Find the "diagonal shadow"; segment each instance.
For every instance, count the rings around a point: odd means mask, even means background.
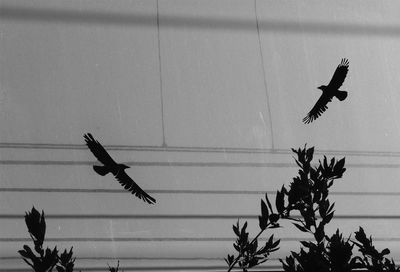
[[[6,6],[0,7],[0,20],[31,22],[66,23],[73,24],[129,26],[155,27],[157,23],[156,14],[143,14],[94,11],[69,10],[53,9],[47,8],[43,9]],[[389,25],[355,24],[357,23],[336,23],[309,21],[265,20],[260,20],[259,25],[262,31],[271,31],[293,33],[303,33],[347,35],[379,36],[400,36],[400,25],[393,24]],[[220,30],[249,30],[253,31],[257,28],[255,18],[246,20],[234,18],[222,18],[199,16],[195,18],[187,16],[176,15],[172,16],[160,14],[160,23],[162,27],[186,28]]]

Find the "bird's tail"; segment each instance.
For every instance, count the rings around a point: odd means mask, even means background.
[[[338,91],[335,96],[336,96],[336,98],[340,100],[341,101],[342,101],[346,98],[348,94],[347,91]]]
[[[95,166],[97,165],[93,166],[94,171],[100,175],[103,176],[110,172],[108,168],[104,166]]]

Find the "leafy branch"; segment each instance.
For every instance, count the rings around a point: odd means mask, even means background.
[[[346,169],[344,168],[345,160],[344,158],[338,161],[333,158],[329,163],[325,156],[322,162],[320,161],[318,167],[313,167],[311,164],[314,152],[314,148],[305,149],[292,150],[297,156],[295,160],[300,169],[297,177],[295,177],[287,189],[284,185],[276,194],[275,200],[276,214],[274,211],[267,194],[265,195],[266,202],[261,199],[261,216],[259,216],[259,223],[260,231],[250,243],[248,240],[248,234],[246,231],[247,221],[239,232],[239,223],[233,227],[234,232],[238,238],[234,246],[235,250],[238,252],[238,256],[230,255],[225,259],[229,266],[228,272],[237,264],[243,271],[267,261],[269,254],[274,251],[278,250],[279,240],[273,243],[273,234],[263,248],[267,253],[261,256],[256,246],[258,245],[257,238],[267,229],[271,229],[279,227],[279,219],[285,219],[293,222],[294,226],[303,232],[311,233],[317,242],[315,245],[310,242],[303,242],[303,245],[313,249],[317,254],[322,254],[320,248],[325,239],[325,235],[324,226],[330,222],[334,214],[334,206],[328,199],[329,188],[333,185],[333,181],[338,178],[341,178]],[[295,211],[301,214],[300,218],[290,215]]]
[[[237,238],[236,242],[233,245],[236,251],[239,253],[237,257],[228,254],[227,258],[225,260],[229,266],[228,271],[231,271],[236,264],[245,272],[250,268],[260,264],[266,262],[270,253],[279,249],[278,247],[280,240],[274,241],[273,235],[269,237],[269,238],[263,247],[259,248],[258,245],[258,237],[267,229],[275,228],[279,227],[278,220],[280,215],[270,212],[273,210],[266,194],[266,198],[268,205],[261,199],[261,216],[259,216],[259,222],[260,232],[249,243],[249,233],[246,231],[247,225],[246,221],[241,229],[238,221],[236,225],[233,225],[233,230]]]
[[[274,241],[274,235],[270,236],[264,247],[258,248],[258,238],[265,230],[279,227],[279,220],[290,220],[298,230],[313,235],[314,241],[300,241],[302,247],[299,252],[291,252],[291,255],[280,261],[285,272],[306,272],[310,271],[323,272],[349,272],[355,269],[365,269],[372,272],[390,271],[391,272],[400,271],[395,265],[394,260],[384,257],[390,253],[389,248],[379,251],[372,245],[372,237],[368,239],[362,227],[355,234],[355,242],[349,238],[345,239],[338,229],[333,235],[329,236],[325,234],[325,226],[330,223],[334,215],[334,203],[329,202],[329,191],[335,180],[341,178],[346,170],[345,166],[345,158],[338,160],[334,158],[328,160],[324,155],[323,160],[319,160],[317,165],[312,165],[314,148],[292,149],[296,156],[295,161],[299,168],[298,174],[293,180],[288,187],[283,186],[275,195],[275,207],[277,212],[275,214],[267,195],[265,197],[266,201],[261,200],[261,216],[259,216],[259,223],[260,231],[249,243],[249,234],[246,230],[247,222],[240,228],[239,221],[232,227],[237,239],[233,246],[239,255],[229,255],[225,260],[228,265],[228,272],[237,265],[245,272],[254,267],[267,261],[270,253],[278,250],[279,240]],[[353,255],[353,246],[357,246],[363,257]]]
[[[46,226],[44,211],[40,214],[33,206],[31,211],[26,213],[25,220],[31,239],[33,240],[35,253],[28,245],[23,245],[23,250],[18,250],[19,253],[27,264],[32,267],[35,272],[51,272],[55,266],[58,272],[72,272],[73,270],[75,258],[72,258],[72,246],[68,253],[66,249],[59,257],[57,246],[52,250],[48,248],[44,249],[43,244],[45,238]]]

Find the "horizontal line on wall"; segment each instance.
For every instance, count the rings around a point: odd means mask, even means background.
[[[147,267],[141,266],[130,267],[124,266],[120,266],[124,272],[133,271],[223,271],[227,270],[227,266],[145,266]],[[79,271],[110,271],[106,265],[105,267],[74,267],[74,270]],[[283,270],[271,270],[276,269],[283,268],[280,266],[262,266],[257,268],[253,269],[253,271],[277,272],[283,272]],[[30,272],[33,270],[26,268],[27,269],[14,268],[0,269],[0,272]],[[224,261],[221,257],[221,263]],[[363,270],[357,270],[361,272]]]
[[[96,237],[90,238],[84,237],[56,238],[49,238],[45,237],[47,242],[97,242],[134,242],[132,241],[141,242],[215,242],[234,241],[238,238],[234,237],[230,238],[214,237],[203,237],[199,238],[193,237],[181,237],[177,238],[171,237],[172,238],[164,237],[145,238],[135,237],[120,237],[106,238],[102,237],[100,238]],[[30,242],[33,240],[29,238],[0,238],[0,242]],[[286,241],[290,242],[303,240],[308,238],[283,238],[275,237],[282,241]],[[267,241],[269,238],[259,238],[258,241]],[[399,239],[394,238],[393,242],[394,241],[400,241],[400,237]],[[381,238],[385,241],[390,238]],[[374,237],[374,240],[380,239]]]
[[[158,237],[150,238],[128,237],[99,238],[97,237],[90,238],[76,237],[70,237],[68,238],[46,238],[45,240],[48,242],[224,242],[229,241],[233,242],[238,238],[234,237],[230,238],[214,237],[203,237],[199,238],[193,237],[182,237],[176,238]],[[390,241],[393,242],[400,242],[400,237],[373,237],[373,241],[386,242]],[[0,242],[30,242],[33,240],[29,238],[0,238]],[[306,237],[298,237],[287,238],[274,237],[284,242],[297,242],[311,239]],[[257,239],[260,241],[266,241],[270,238],[264,238],[262,237]]]
[[[260,163],[238,162],[237,163],[231,162],[148,162],[136,161],[134,162],[120,162],[127,165],[132,166],[151,166],[174,167],[281,167],[296,167],[296,164],[292,163]],[[95,161],[51,161],[29,160],[0,160],[0,165],[68,165],[73,166],[90,165],[99,164]]]
[[[116,214],[63,214],[59,215],[51,214],[46,214],[46,219],[156,219],[154,220],[163,219],[180,219],[184,220],[191,219],[198,219],[202,220],[206,219],[223,220],[228,219],[232,220],[243,219],[258,219],[258,215],[239,214],[237,215],[212,214],[212,215],[206,214],[202,215],[184,214],[174,214],[148,215]],[[351,219],[364,219],[387,220],[400,220],[400,215],[335,215],[334,219],[348,220]],[[23,219],[25,215],[21,214],[0,214],[0,219]],[[299,218],[299,216],[291,216],[294,218]]]
[[[227,271],[227,266],[222,256],[219,260],[220,260],[222,265],[198,265],[192,266],[188,265],[176,266],[178,265],[172,266],[167,265],[165,266],[125,266],[121,263],[119,268],[123,271],[187,271],[185,270],[192,271]],[[269,264],[267,262],[251,269],[254,271],[277,272],[283,272],[282,265],[278,264]],[[74,270],[79,271],[109,271],[107,264],[105,267],[101,266],[92,266],[80,267],[78,266],[74,267]],[[32,271],[28,268],[12,268],[8,269],[0,269],[0,272],[27,272]],[[362,272],[368,270],[356,270]],[[234,271],[238,271],[236,268]]]
[[[155,220],[162,219],[222,219],[231,219],[238,220],[236,219],[241,218],[252,219],[259,217],[255,215],[194,215],[186,214],[178,215],[174,214],[170,215],[143,215],[121,214],[68,214],[57,215],[53,214],[46,214],[46,219],[157,219]],[[25,215],[17,214],[0,214],[0,219],[23,219]]]
[[[294,154],[290,149],[279,149],[257,148],[247,148],[225,147],[201,147],[179,146],[146,146],[124,145],[103,145],[107,150],[124,151],[138,151],[161,152],[194,152],[217,153],[249,153],[284,154]],[[49,149],[72,150],[84,150],[88,149],[86,145],[70,144],[32,143],[0,143],[0,148],[30,149]],[[382,151],[366,151],[344,150],[327,150],[319,149],[315,150],[315,154],[337,155],[348,156],[357,156],[400,157],[400,152]]]
[[[195,260],[204,261],[216,261],[221,260],[221,258],[213,257],[132,257],[120,256],[122,257],[114,256],[107,256],[85,257],[81,257],[77,256],[75,260],[113,260],[111,259],[120,260],[143,260],[166,261],[170,260],[183,261],[197,261]],[[17,255],[15,256],[0,256],[0,260],[8,260],[21,259],[21,257]],[[278,260],[278,258],[272,258],[269,260]]]
[[[117,193],[126,193],[126,191],[119,189],[92,189],[70,188],[0,188],[0,192],[35,192],[58,193],[108,193],[112,194]],[[275,194],[277,191],[250,191],[242,190],[238,191],[230,190],[146,190],[146,192],[154,194],[204,194],[233,195],[264,195],[265,193],[270,194]],[[332,191],[329,195],[368,196],[400,196],[400,192],[338,192]]]
[[[224,265],[218,266],[124,266],[120,265],[120,269],[126,272],[127,271],[214,271],[218,270],[219,271],[223,271],[227,270],[227,266],[222,266]],[[273,269],[279,269],[282,267],[278,265],[261,265],[252,271],[257,271],[280,272],[284,272],[281,270],[270,270]],[[98,266],[94,267],[80,267],[78,266],[74,267],[74,270],[79,271],[109,271],[109,270],[106,264],[103,268]],[[0,269],[0,272],[28,272],[33,271],[28,268],[24,269],[18,268]],[[225,261],[221,258],[221,264]],[[259,270],[261,269],[268,269],[266,270]]]
[[[130,271],[227,271],[227,266],[176,266],[174,267],[170,266],[160,267],[162,266],[155,267],[157,266],[139,267],[127,267],[120,265],[120,269],[125,272]],[[276,272],[284,272],[281,265],[267,265],[263,264],[251,269],[251,271]],[[73,270],[82,271],[109,271],[107,267],[77,267]],[[8,269],[0,269],[0,272],[30,272],[33,270],[27,269],[12,268]],[[361,270],[355,270],[358,272],[367,272],[367,270]],[[225,261],[221,258],[221,264]],[[239,271],[241,270],[235,269],[232,271]]]
[[[245,162],[154,162],[133,161],[129,162],[120,162],[127,165],[132,166],[141,166],[148,167],[152,166],[157,167],[157,166],[162,167],[243,167],[256,168],[260,167],[271,168],[288,168],[299,167],[294,163],[267,163]],[[94,165],[98,163],[94,161],[53,161],[31,160],[0,160],[0,165],[67,165],[71,166]],[[400,168],[400,164],[383,164],[361,163],[355,164],[349,163],[344,166],[350,168]]]

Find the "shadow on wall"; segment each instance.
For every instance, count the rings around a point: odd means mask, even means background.
[[[36,22],[54,22],[82,24],[111,25],[126,25],[154,27],[157,22],[156,14],[114,13],[110,12],[55,9],[45,8],[30,8],[7,6],[3,6],[0,10],[0,20]],[[262,20],[258,22],[263,31],[271,31],[301,33],[353,35],[400,36],[400,25],[388,25],[348,24],[332,23],[312,21],[305,22],[281,20]],[[203,17],[199,16],[195,18],[184,16],[169,16],[161,15],[162,26],[172,27],[177,28],[182,27],[187,28],[210,29],[216,30],[220,29],[229,30],[254,30],[256,26],[255,20],[246,20],[234,18],[229,18]]]

